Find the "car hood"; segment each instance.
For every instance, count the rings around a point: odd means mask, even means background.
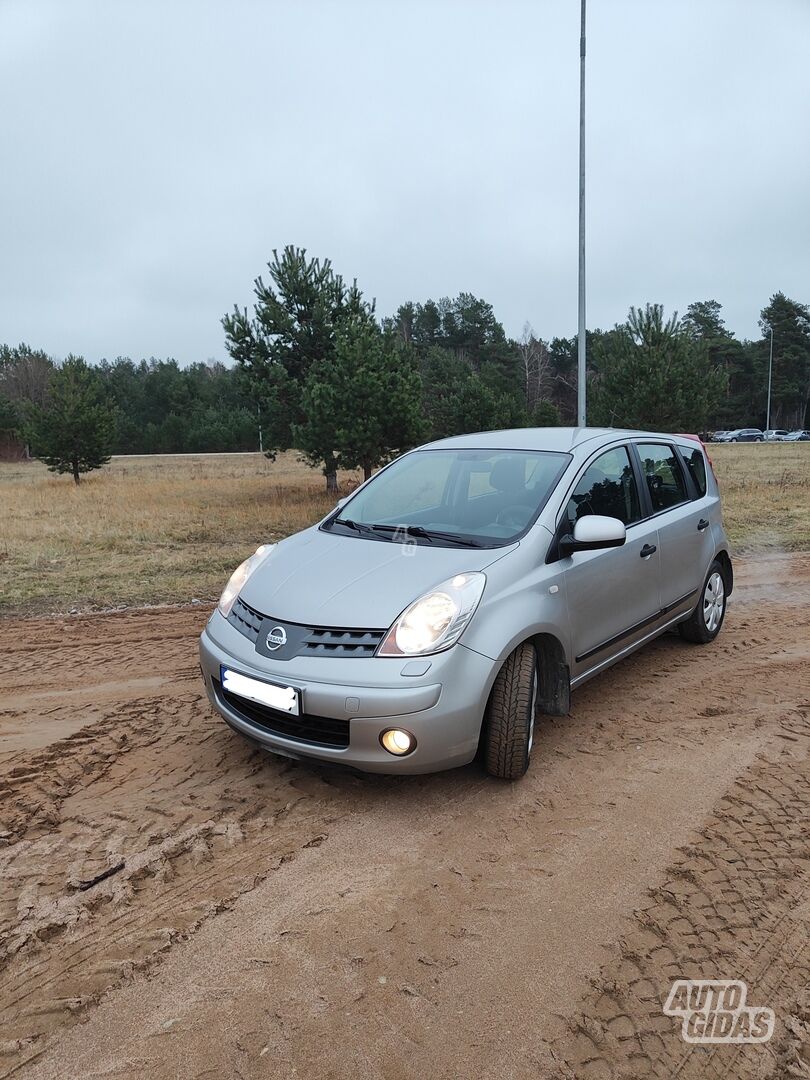
[[[407,545],[327,532],[315,526],[278,543],[248,580],[240,594],[245,602],[265,615],[292,623],[345,628],[386,629],[407,605],[434,586],[459,573],[482,570],[520,545],[483,549],[432,546],[428,544]]]

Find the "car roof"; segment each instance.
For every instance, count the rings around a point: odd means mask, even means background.
[[[448,449],[495,449],[549,451],[569,453],[584,444],[589,444],[589,448],[597,447],[601,442],[611,443],[623,437],[631,438],[648,437],[670,441],[682,439],[686,436],[631,429],[584,427],[547,427],[543,428],[522,428],[480,432],[450,437],[425,444],[417,449],[423,450]]]

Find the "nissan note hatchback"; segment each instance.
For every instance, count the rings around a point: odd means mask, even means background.
[[[497,777],[518,779],[529,766],[536,715],[568,713],[571,690],[675,625],[688,642],[709,643],[720,632],[733,579],[717,484],[699,438],[606,429],[551,428],[480,433],[433,442],[402,455],[369,479],[320,522],[277,543],[260,547],[231,577],[200,639],[201,666],[209,699],[231,728],[278,755],[342,763],[370,772],[421,773],[464,765],[480,753],[487,770]]]

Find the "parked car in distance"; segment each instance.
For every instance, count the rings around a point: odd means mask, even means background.
[[[763,434],[762,430],[753,428],[741,428],[725,432],[722,437],[715,440],[721,442],[763,442]]]
[[[727,433],[724,431],[716,431],[709,434],[709,438],[708,441],[712,442],[721,441],[722,437]]]
[[[786,442],[806,441],[810,441],[810,431],[804,430],[797,430],[786,434],[782,440]]]
[[[789,433],[783,429],[768,429],[763,432],[763,437],[764,441],[782,441]]]
[[[734,579],[717,483],[701,442],[696,436],[585,428],[538,428],[477,433],[433,442],[401,455],[345,498],[320,522],[279,542],[262,546],[233,573],[200,638],[201,669],[210,701],[230,727],[266,749],[290,758],[309,758],[378,773],[424,773],[463,765],[479,755],[492,776],[518,779],[528,769],[537,714],[566,715],[572,690],[672,627],[690,642],[709,643],[721,630]]]

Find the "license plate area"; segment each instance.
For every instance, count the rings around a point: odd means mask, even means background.
[[[298,688],[281,683],[276,683],[257,679],[232,670],[222,665],[220,671],[221,685],[227,692],[292,716],[301,716],[301,692]]]

